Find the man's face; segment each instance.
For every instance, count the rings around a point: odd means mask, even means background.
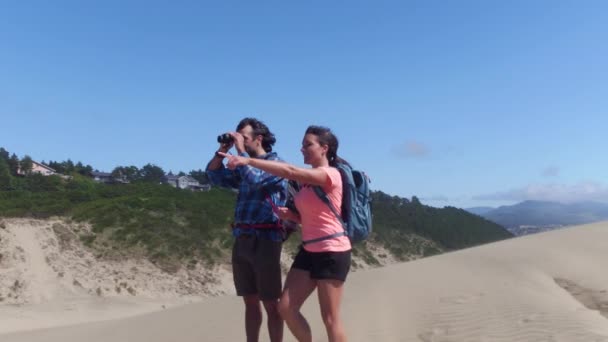
[[[240,130],[238,132],[243,136],[244,140],[244,146],[247,153],[252,156],[257,156],[258,149],[261,145],[261,136],[255,136],[252,128],[249,124]]]

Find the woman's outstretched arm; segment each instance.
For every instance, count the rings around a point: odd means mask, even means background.
[[[324,185],[328,183],[328,175],[325,170],[318,168],[302,168],[283,162],[246,157],[218,152],[218,154],[228,159],[227,167],[234,170],[240,166],[248,165],[265,171],[274,175],[302,183],[314,185]]]

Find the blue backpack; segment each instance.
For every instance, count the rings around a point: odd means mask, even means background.
[[[371,199],[369,186],[370,180],[368,176],[362,171],[353,169],[347,164],[341,163],[336,166],[341,175],[343,186],[343,195],[341,209],[340,213],[332,204],[324,190],[319,186],[313,187],[314,191],[325,204],[327,204],[332,211],[342,224],[344,231],[315,239],[303,241],[304,245],[310,243],[316,242],[345,235],[349,237],[351,243],[356,243],[366,239],[371,232],[372,227]]]

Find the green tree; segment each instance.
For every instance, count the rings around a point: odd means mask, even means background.
[[[19,159],[16,154],[13,153],[10,158],[8,162],[8,164],[11,175],[16,176],[17,176],[19,168]]]
[[[200,169],[198,170],[194,170],[190,171],[189,175],[198,181],[202,184],[208,184],[209,182],[208,177],[205,171],[204,171]]]
[[[52,168],[58,173],[62,173],[61,174],[65,173],[65,171],[63,166],[61,163],[50,160],[48,164],[47,165]]]
[[[33,161],[31,157],[27,155],[25,155],[20,162],[20,167],[21,173],[26,174],[26,175],[31,173],[33,166]]]
[[[8,162],[10,158],[9,155],[10,155],[8,151],[3,148],[0,147],[0,158],[5,160],[5,162],[9,163]],[[7,168],[8,166],[8,164],[7,163]]]
[[[135,166],[119,166],[115,168],[114,169],[111,173],[113,177],[120,178],[124,177],[127,181],[133,182],[139,180],[140,176],[140,170]]]
[[[79,170],[79,173],[85,176],[91,177],[93,171],[93,167],[90,165],[86,165],[83,169]]]
[[[88,165],[84,165],[80,162],[79,162],[75,165],[74,169],[76,169],[74,171],[84,176],[86,176],[90,177],[92,173],[93,169],[92,166]]]
[[[75,167],[73,162],[69,159],[65,162],[64,163],[64,170],[66,174],[70,174],[73,172],[75,172]]]
[[[4,158],[0,158],[0,190],[8,190],[12,189],[12,179],[9,168],[8,164]]]
[[[158,183],[162,182],[163,178],[164,178],[165,174],[164,170],[158,166],[149,163],[142,167],[140,171],[142,181]]]

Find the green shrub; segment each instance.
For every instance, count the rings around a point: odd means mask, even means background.
[[[215,188],[207,192],[194,192],[173,188],[169,186],[143,182],[111,185],[99,184],[86,177],[75,174],[71,180],[36,175],[11,179],[11,190],[0,191],[0,216],[15,217],[36,217],[65,216],[77,222],[91,222],[93,233],[81,235],[80,239],[100,256],[117,257],[126,253],[141,253],[169,268],[177,260],[200,259],[207,264],[228,261],[232,240],[230,226],[233,216],[236,194],[228,190]],[[443,251],[467,247],[511,237],[509,233],[501,227],[457,208],[448,207],[441,209],[424,206],[417,199],[412,201],[378,192],[373,192],[374,230],[370,240],[383,246],[398,258],[405,259],[411,254],[422,255],[432,255]],[[353,253],[369,264],[380,264],[366,243],[355,246]],[[295,232],[283,246],[288,253],[296,253],[300,243],[300,234]]]

